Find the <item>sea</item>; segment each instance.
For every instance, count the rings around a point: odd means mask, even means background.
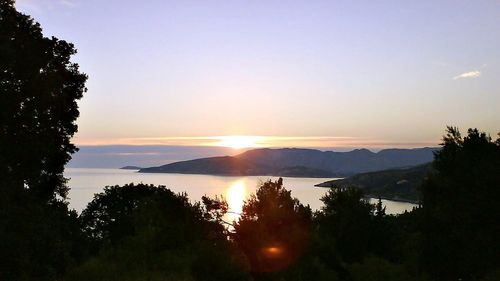
[[[229,209],[226,220],[232,221],[237,220],[242,210],[243,204],[262,182],[270,180],[277,180],[277,177],[261,176],[245,176],[241,177],[183,174],[151,173],[139,173],[135,170],[130,170],[103,168],[66,168],[65,175],[69,180],[68,184],[70,188],[69,197],[69,207],[80,213],[93,198],[95,194],[102,192],[105,186],[122,185],[129,183],[138,183],[162,185],[177,193],[186,193],[191,202],[200,201],[202,196],[222,196],[228,201]],[[308,205],[314,210],[320,210],[323,205],[321,198],[328,192],[328,188],[317,187],[313,185],[332,179],[330,178],[290,178],[284,177],[283,181],[285,188],[291,191],[292,196],[296,198],[303,204]],[[417,205],[409,203],[386,200],[382,200],[388,214],[397,214],[412,210]],[[372,203],[376,203],[377,199],[369,199]]]

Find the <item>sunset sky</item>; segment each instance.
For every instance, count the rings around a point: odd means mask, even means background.
[[[464,130],[470,127],[477,127],[494,135],[500,130],[500,1],[467,0],[423,1],[380,0],[376,1],[188,1],[17,0],[17,9],[33,16],[43,26],[45,36],[54,36],[74,43],[79,52],[74,59],[89,76],[88,91],[80,103],[79,132],[74,140],[78,144],[242,145],[251,140],[251,146],[341,147],[414,147],[438,144],[446,125],[455,125]],[[223,138],[231,135],[254,136],[246,139]]]

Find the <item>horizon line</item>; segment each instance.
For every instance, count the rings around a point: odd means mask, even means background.
[[[354,149],[359,148],[375,149],[392,148],[438,147],[441,141],[398,141],[382,140],[359,137],[347,136],[262,136],[240,135],[231,135],[229,136],[200,136],[190,137],[186,136],[166,137],[147,137],[125,138],[103,139],[82,139],[76,138],[74,142],[75,146],[166,146],[189,147],[202,147],[227,148],[236,150],[258,148],[314,148],[319,149],[350,148]]]

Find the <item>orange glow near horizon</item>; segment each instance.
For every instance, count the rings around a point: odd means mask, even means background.
[[[215,137],[221,139],[213,145],[217,146],[233,148],[233,149],[252,148],[261,147],[263,146],[262,142],[266,139],[264,137],[258,136],[223,136],[219,137]]]
[[[237,150],[247,148],[262,148],[266,147],[270,148],[289,147],[316,148],[330,148],[335,149],[336,147],[345,148],[376,148],[410,148],[430,146],[438,146],[437,142],[430,141],[414,142],[399,142],[358,137],[340,136],[263,136],[241,135],[215,136],[204,136],[160,137],[142,137],[107,139],[92,139],[82,138],[77,135],[73,140],[75,144],[80,145],[98,146],[103,145],[156,145],[179,146],[197,146],[220,147],[225,147]]]

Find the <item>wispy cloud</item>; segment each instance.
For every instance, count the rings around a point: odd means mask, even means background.
[[[56,0],[58,1],[50,0],[17,0],[15,3],[16,7],[23,12],[40,14],[47,10],[52,10],[60,6],[71,8],[76,6],[78,4],[73,0]]]
[[[477,78],[481,76],[481,72],[477,70],[473,70],[475,71],[471,71],[460,74],[452,78],[455,80],[469,78]]]
[[[76,5],[77,4],[73,1],[69,0],[59,0],[59,3],[65,6],[70,7],[75,7]]]

